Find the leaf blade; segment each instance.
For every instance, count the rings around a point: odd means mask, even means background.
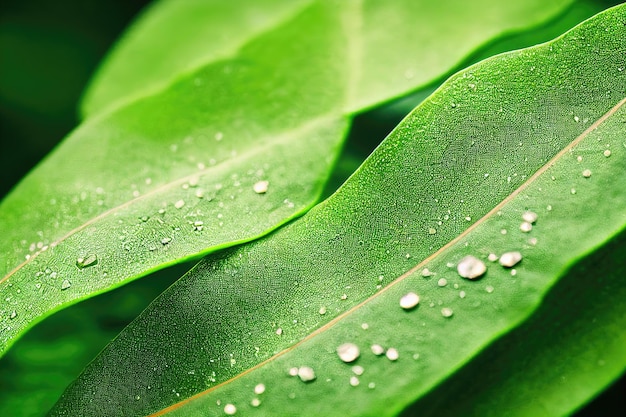
[[[118,397],[116,405],[132,413],[221,412],[215,401],[236,401],[237,407],[247,411],[255,383],[277,381],[255,413],[306,412],[311,405],[330,414],[394,415],[451,374],[485,346],[529,317],[565,268],[624,229],[624,194],[610,184],[625,173],[620,135],[626,115],[623,71],[619,71],[625,7],[606,11],[551,43],[491,59],[457,74],[407,118],[337,193],[296,222],[266,239],[210,257],[176,283],[106,349],[67,392],[54,411],[88,408],[87,402],[111,394],[101,383],[103,369],[114,380],[124,377],[115,370],[128,370],[126,391],[141,398],[137,403]],[[463,282],[445,263],[456,262],[470,250],[485,259],[490,250],[520,250],[525,254],[516,278],[498,266],[490,268],[487,276],[476,283]],[[341,341],[357,341],[363,352],[361,363],[378,378],[375,389],[357,396],[348,381],[352,371],[335,357],[334,350]],[[365,351],[371,343],[404,347],[403,373],[389,372],[389,364]],[[434,306],[424,305],[404,316],[396,301],[408,290],[405,284],[418,288]],[[519,229],[520,215],[530,207],[541,214],[535,233],[545,232],[534,245]],[[317,366],[319,380],[306,385],[285,375],[290,366]],[[615,201],[602,205],[601,215],[588,217],[589,201],[596,201],[595,187],[609,190]],[[455,288],[406,273],[425,266],[460,286]],[[571,217],[592,220],[580,226],[581,238],[571,244],[562,236]],[[502,214],[483,218],[468,234],[468,223],[489,213],[503,201]],[[401,335],[412,335],[421,344],[418,351],[411,340],[399,340],[390,330],[390,322]],[[445,250],[446,256],[428,256],[459,235],[462,239]],[[378,276],[401,278],[377,292]],[[577,161],[580,154],[595,174],[587,179]],[[468,82],[475,84],[485,103],[466,91]],[[458,313],[447,319],[439,309],[450,305]],[[586,141],[574,153],[567,151],[577,138]],[[462,307],[458,290],[466,291],[470,304]],[[78,398],[72,392],[96,392],[92,398]],[[612,157],[603,156],[604,143],[611,143]],[[496,283],[494,294],[476,287]],[[458,344],[439,344],[457,333]],[[544,209],[553,191],[554,211]],[[530,184],[511,199],[506,199],[523,184]],[[202,309],[191,295],[202,294]],[[418,322],[399,320],[412,314]],[[558,153],[558,164],[547,164]],[[448,356],[436,353],[444,345]],[[184,376],[192,368],[196,377]],[[550,247],[561,248],[551,256]]]

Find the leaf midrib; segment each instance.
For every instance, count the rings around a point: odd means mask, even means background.
[[[626,96],[606,113],[601,116],[584,131],[532,175],[520,186],[499,203],[491,210],[460,234],[438,250],[404,273],[393,280],[385,287],[373,295],[347,310],[312,332],[299,341],[252,367],[227,380],[220,383],[177,403],[151,414],[150,417],[162,416],[235,381],[256,370],[266,365],[297,348],[306,342],[332,328],[338,323],[356,311],[362,308],[421,269],[451,247],[458,243],[471,232],[477,228],[494,215],[534,182],[560,159],[583,140],[623,106],[626,104]]]

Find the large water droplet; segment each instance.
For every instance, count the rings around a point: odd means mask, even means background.
[[[355,361],[359,357],[360,353],[358,346],[352,343],[344,343],[337,348],[337,353],[340,359],[344,362],[349,363]]]
[[[254,192],[258,194],[263,194],[267,192],[268,190],[269,185],[269,181],[263,180],[264,181],[259,181],[254,184],[253,187]]]
[[[315,380],[316,378],[314,371],[311,367],[305,366],[298,368],[298,377],[304,382],[309,382]]]
[[[522,260],[522,256],[520,252],[516,251],[511,251],[513,252],[507,252],[501,255],[499,262],[502,266],[509,267],[509,268],[514,266]]]
[[[408,310],[412,309],[418,305],[419,301],[419,297],[416,293],[410,292],[400,298],[400,305],[403,309]]]
[[[474,256],[468,255],[462,259],[457,266],[457,270],[460,276],[464,278],[471,279],[476,279],[482,276],[486,271],[486,265],[480,260]]]
[[[392,347],[387,350],[385,356],[391,361],[396,361],[399,357],[399,353],[397,349]]]
[[[522,218],[525,222],[532,223],[530,224],[535,223],[538,217],[538,216],[535,212],[529,211],[527,211],[523,213]]]
[[[385,353],[385,349],[380,345],[379,344],[375,344],[371,346],[371,352],[378,356],[382,355]]]
[[[78,257],[76,261],[76,266],[80,269],[82,269],[91,266],[96,265],[98,261],[97,256],[94,254],[89,254],[84,257]]]
[[[235,405],[231,404],[226,404],[224,408],[224,413],[227,415],[235,415],[237,410]]]

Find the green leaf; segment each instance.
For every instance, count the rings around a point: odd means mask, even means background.
[[[425,79],[392,75],[386,95],[376,89],[390,48],[380,48],[390,37],[369,41],[372,29],[361,33],[359,19],[376,21],[379,11],[368,3],[319,1],[301,7],[289,6],[265,15],[235,42],[238,48],[224,55],[234,44],[227,42],[201,54],[196,41],[185,54],[199,57],[191,67],[175,67],[176,75],[167,78],[161,70],[154,71],[164,84],[99,114],[83,123],[0,204],[0,228],[5,231],[0,247],[4,259],[0,264],[0,353],[4,353],[26,330],[51,313],[80,300],[111,289],[170,264],[198,257],[214,250],[256,239],[308,210],[317,201],[342,144],[352,112],[416,87]],[[556,2],[561,6],[546,8],[536,3],[511,10],[524,14],[523,24],[528,25],[559,11],[568,1]],[[488,26],[461,49],[468,50],[502,30],[498,23],[495,31]],[[403,36],[403,25],[414,26],[405,14],[414,12],[407,1],[398,15],[397,36]],[[167,17],[156,11],[157,21],[132,39],[148,39],[152,49],[157,45],[149,34]],[[414,58],[398,46],[395,66],[405,59],[410,68]],[[248,25],[245,16],[256,15],[257,6],[251,2],[242,20],[232,28]],[[436,64],[436,72],[427,71],[427,76],[447,70],[454,60]],[[166,8],[173,15],[171,25],[177,25],[190,11],[180,14]],[[187,31],[171,40],[175,45],[191,35]],[[423,46],[424,59],[440,47]],[[147,68],[138,64],[136,73],[143,78]],[[227,20],[234,12],[228,8],[220,18]],[[507,27],[519,27],[509,17]],[[512,16],[508,6],[499,13]],[[198,25],[197,19],[189,19],[190,26]],[[114,91],[115,81],[105,83]]]
[[[391,6],[384,2],[368,0],[332,1],[320,0],[266,0],[262,2],[250,0],[232,2],[199,0],[178,1],[171,0],[159,2],[150,8],[119,43],[97,73],[83,100],[82,114],[89,116],[125,101],[163,88],[182,74],[199,67],[237,54],[241,47],[264,32],[270,31],[294,19],[317,3],[332,7],[337,15],[344,15],[345,31],[351,43],[350,51],[342,58],[350,67],[351,90],[347,110],[356,112],[403,94],[442,76],[478,47],[494,38],[539,24],[556,15],[572,4],[572,0],[544,2],[537,0],[504,3],[483,0],[479,3],[448,0],[435,2],[397,1]],[[294,36],[294,43],[305,34],[303,30]]]
[[[599,391],[626,368],[625,340],[609,336],[624,325],[623,313],[604,321],[567,320],[579,307],[568,302],[547,304],[572,286],[577,294],[585,294],[590,284],[589,262],[607,258],[607,268],[615,264],[614,235],[621,243],[626,222],[626,197],[620,184],[626,183],[626,149],[623,134],[626,123],[626,75],[624,57],[626,6],[615,7],[589,20],[553,42],[492,58],[455,75],[405,119],[339,191],[299,220],[256,242],[210,255],[165,292],[110,344],[66,391],[51,415],[155,414],[193,415],[222,414],[227,404],[234,404],[243,415],[397,415],[467,364],[492,342],[523,339],[524,330],[533,334],[527,349],[502,359],[519,373],[540,352],[547,354],[525,381],[554,381],[571,374],[571,385],[555,384],[548,390],[524,390],[524,395],[540,395],[536,405],[516,404],[518,415],[535,415],[538,406],[545,415],[565,415]],[[573,358],[580,346],[562,346],[548,337],[542,319],[548,314],[568,322],[562,329],[565,340],[602,337]],[[467,254],[485,261],[488,272],[478,281],[460,278],[456,267]],[[358,370],[338,359],[336,348],[346,342],[356,343],[362,353],[355,363],[365,370],[357,385],[349,382]],[[512,269],[487,261],[489,255],[519,250],[523,260]],[[287,374],[292,367],[312,366],[317,378],[307,384]],[[619,271],[594,282],[600,295],[619,283]],[[397,301],[410,291],[420,295],[420,305],[404,312]],[[374,344],[399,350],[397,362],[373,354],[369,348]],[[529,209],[539,216],[529,234],[521,231],[522,215]],[[502,407],[516,381],[502,376],[505,382],[494,403]],[[443,386],[434,406],[457,401]],[[475,378],[489,384],[498,376],[491,373]],[[597,296],[598,311],[613,309]],[[256,395],[252,389],[263,382],[266,392]],[[257,408],[250,403],[256,396],[262,402]],[[458,378],[466,382],[469,375],[460,372]]]

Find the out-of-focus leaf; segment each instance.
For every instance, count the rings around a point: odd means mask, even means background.
[[[221,0],[162,0],[151,7],[118,44],[96,75],[83,100],[82,113],[87,117],[119,103],[161,88],[184,73],[211,62],[235,55],[242,46],[261,33],[273,30],[288,21],[296,18],[317,3],[328,5],[345,18],[345,32],[350,48],[341,59],[350,66],[350,95],[346,107],[349,112],[357,112],[401,95],[442,76],[478,47],[501,35],[525,29],[550,19],[572,4],[572,0],[507,2],[442,0],[435,2],[401,0],[391,3],[374,0],[264,0],[244,0],[225,2]],[[302,33],[295,35],[294,42],[306,32],[303,27]]]
[[[567,280],[581,276],[578,262],[595,253],[611,255],[612,245],[604,246],[626,226],[626,153],[623,134],[626,123],[626,74],[625,70],[626,6],[619,6],[594,17],[551,43],[492,58],[458,73],[406,118],[338,192],[297,221],[266,238],[241,247],[211,255],[171,287],[93,361],[55,406],[51,415],[147,415],[220,415],[234,406],[244,415],[396,415],[455,373],[491,343],[526,321],[533,326],[533,314],[544,315],[542,302],[553,286],[589,286],[589,276],[570,284]],[[556,392],[558,404],[544,415],[561,415],[582,404],[622,372],[626,364],[622,337],[606,345],[600,362],[568,361],[582,376],[540,393],[548,403]],[[487,264],[487,273],[479,280],[464,280],[456,270],[468,254]],[[355,368],[339,359],[335,349],[346,341],[357,345],[361,352]],[[315,370],[316,380],[307,383],[287,375],[290,369],[308,366]],[[522,260],[508,269],[488,259],[519,250]],[[409,311],[402,310],[398,300],[410,291],[419,294],[421,303]],[[375,355],[369,348],[375,344],[398,351],[397,361]],[[550,306],[567,318],[576,307],[567,304]],[[599,334],[610,334],[615,322],[588,324],[607,327]],[[562,371],[557,367],[544,367],[551,378]],[[528,415],[537,410],[530,406],[519,411]],[[598,345],[584,352],[597,355]],[[262,395],[254,387],[265,384]],[[445,404],[456,400],[454,396],[442,400]],[[606,277],[609,286],[616,273]],[[543,335],[541,326],[531,329]]]

